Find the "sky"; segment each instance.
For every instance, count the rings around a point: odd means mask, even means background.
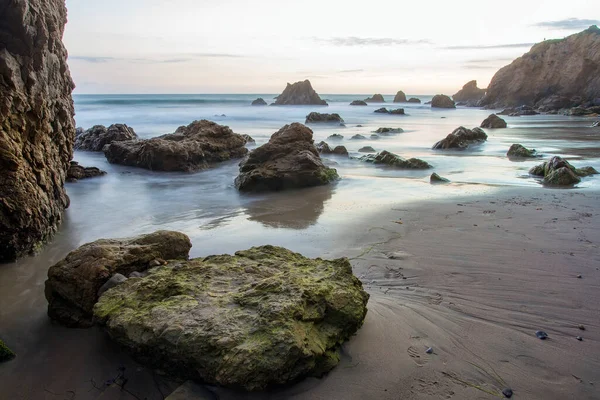
[[[528,51],[532,44],[548,39],[564,37],[600,23],[600,0],[547,1],[507,0],[496,2],[477,0],[436,0],[416,1],[380,0],[371,2],[350,0],[101,0],[67,0],[68,18],[64,39],[69,55],[69,66],[76,85],[75,93],[280,93],[288,82],[310,79],[318,93],[391,94],[401,90],[408,94],[453,94],[473,78],[485,89],[497,70]]]

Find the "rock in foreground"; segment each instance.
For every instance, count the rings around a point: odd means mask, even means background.
[[[436,143],[433,147],[434,150],[441,149],[465,149],[473,145],[479,144],[487,140],[487,134],[480,128],[476,127],[471,130],[461,126],[455,130],[444,139]]]
[[[192,122],[189,126],[181,126],[173,133],[150,139],[114,142],[104,148],[104,153],[108,161],[112,163],[161,171],[180,171],[189,172],[207,168],[212,164],[237,158],[241,158],[247,154],[246,139],[241,135],[235,133],[228,127],[206,120]]]
[[[67,181],[71,182],[75,182],[82,179],[86,179],[101,176],[106,175],[106,172],[101,170],[96,167],[84,167],[80,165],[75,161],[71,161],[69,168],[67,172]]]
[[[472,80],[464,85],[462,89],[452,96],[453,100],[456,102],[465,102],[469,107],[477,106],[478,102],[485,96],[486,90],[478,88],[476,80]]]
[[[339,114],[335,113],[330,114],[326,113],[311,112],[306,116],[305,123],[336,123],[340,124],[345,122],[344,121]]]
[[[75,142],[74,148],[78,150],[90,151],[97,152],[102,151],[105,145],[115,142],[133,140],[139,138],[132,128],[124,124],[113,124],[107,128],[102,125],[96,125],[77,136]]]
[[[447,96],[442,94],[439,94],[434,96],[431,102],[431,107],[434,108],[456,108],[454,101]]]
[[[481,124],[481,128],[495,129],[506,128],[507,124],[505,120],[499,117],[495,114],[492,114],[486,118]]]
[[[259,390],[296,381],[307,376],[320,376],[335,367],[339,360],[339,346],[359,330],[366,315],[369,295],[363,290],[361,282],[353,275],[348,259],[333,260],[309,259],[285,249],[271,246],[263,246],[237,252],[234,256],[221,255],[173,263],[151,270],[147,277],[130,279],[105,293],[94,308],[94,315],[106,328],[111,338],[125,347],[141,361],[178,377],[249,390]]]
[[[87,327],[92,325],[92,309],[98,298],[98,293],[101,287],[117,273],[128,277],[133,271],[142,272],[151,267],[162,264],[162,260],[187,259],[191,244],[189,238],[182,233],[170,231],[158,231],[153,233],[132,238],[122,239],[102,239],[84,245],[68,254],[67,257],[49,269],[45,290],[45,294],[48,301],[48,315],[53,319],[69,327]]]
[[[324,185],[339,179],[338,175],[336,170],[325,166],[320,158],[319,153],[313,142],[313,133],[311,129],[299,123],[294,123],[285,126],[271,136],[269,142],[251,152],[247,158],[240,163],[240,173],[235,180],[236,187],[241,191],[276,191],[295,188]]]
[[[326,101],[322,100],[312,86],[309,80],[305,80],[292,84],[288,83],[284,91],[276,99],[274,105],[328,105]]]
[[[599,173],[591,166],[580,168],[576,168],[569,163],[569,162],[558,156],[554,156],[549,161],[534,167],[529,170],[529,174],[536,176],[543,177],[543,184],[546,186],[570,186],[578,183],[582,180],[579,178],[597,174]]]
[[[405,159],[397,155],[387,151],[383,151],[375,155],[367,155],[360,158],[361,161],[367,162],[375,164],[381,164],[400,169],[428,169],[433,167],[426,162],[417,158]]]
[[[536,150],[534,149],[528,149],[520,144],[512,144],[507,153],[507,157],[510,159],[529,158],[533,158],[537,157]]]

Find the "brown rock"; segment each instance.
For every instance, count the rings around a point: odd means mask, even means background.
[[[484,128],[494,129],[505,128],[507,127],[507,124],[505,120],[499,117],[495,114],[492,114],[489,116],[481,123],[481,127]]]
[[[373,96],[366,99],[364,101],[368,103],[370,102],[373,103],[381,103],[386,102],[381,94],[374,94]]]
[[[407,102],[407,99],[405,93],[402,91],[398,91],[393,101],[395,103],[402,103]]]
[[[454,101],[447,96],[442,94],[439,94],[434,96],[431,102],[431,107],[434,108],[456,108]]]
[[[104,146],[113,142],[131,140],[139,138],[133,129],[124,124],[113,124],[107,128],[102,125],[97,125],[76,136],[74,148],[80,150],[99,152],[103,150]]]
[[[106,175],[106,172],[101,170],[96,167],[85,167],[81,166],[75,161],[71,161],[69,168],[67,172],[67,181],[71,182],[75,182],[78,180],[91,178]]]
[[[469,106],[476,106],[479,101],[485,96],[486,90],[478,88],[476,80],[472,80],[464,85],[462,89],[452,96],[453,100],[456,102],[465,102]]]
[[[292,84],[288,83],[282,94],[277,97],[275,102],[271,105],[328,105],[326,101],[322,100],[312,86],[309,80],[305,80]]]
[[[487,140],[487,134],[480,128],[476,127],[471,130],[461,126],[455,130],[444,139],[436,143],[433,147],[434,150],[441,149],[465,149],[473,145],[479,144]]]

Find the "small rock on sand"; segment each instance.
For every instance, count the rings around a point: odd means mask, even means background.
[[[547,333],[543,331],[536,331],[535,335],[541,340],[546,340],[548,337]]]
[[[511,398],[513,394],[513,393],[512,389],[508,388],[504,388],[506,389],[503,389],[502,394],[507,398]]]
[[[425,352],[428,354],[432,354],[433,352],[433,348],[429,347]]]

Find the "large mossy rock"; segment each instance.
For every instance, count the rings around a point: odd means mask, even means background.
[[[431,103],[431,107],[434,108],[447,108],[452,109],[456,108],[456,106],[454,102],[451,98],[447,96],[442,94],[438,94],[433,97]]]
[[[164,260],[187,259],[191,244],[189,238],[182,233],[170,231],[158,231],[153,233],[125,239],[102,239],[84,245],[68,254],[67,257],[49,269],[46,283],[45,294],[48,301],[48,315],[53,319],[69,327],[86,327],[92,324],[92,309],[97,300],[100,288],[116,274],[127,276],[134,272],[142,272],[153,266],[161,264]]]
[[[495,114],[491,114],[481,123],[480,127],[482,128],[495,129],[505,128],[508,126],[507,125],[506,121]]]
[[[125,165],[159,171],[177,171],[190,172],[208,168],[214,164],[232,159],[242,158],[249,152],[245,145],[247,140],[243,136],[235,133],[228,127],[207,120],[193,121],[189,126],[181,126],[173,133],[145,140],[134,140],[113,142],[103,148],[105,156],[110,163]]]
[[[326,101],[321,99],[317,92],[313,88],[309,80],[301,81],[292,84],[288,83],[285,89],[280,95],[276,97],[276,101],[271,105],[328,105]]]
[[[67,52],[62,41],[67,14],[64,0],[3,0],[0,4],[0,262],[10,261],[34,251],[55,233],[62,219],[62,213],[69,204],[69,199],[64,188],[67,168],[72,157],[75,136],[74,109],[71,94],[74,87],[67,63]]]
[[[566,167],[562,167],[552,171],[545,176],[542,183],[546,186],[569,186],[577,184],[581,182],[581,178],[574,173],[573,171]]]
[[[94,308],[96,320],[104,325],[112,339],[124,346],[141,361],[178,377],[249,390],[261,390],[273,385],[286,384],[308,376],[320,376],[335,367],[339,360],[339,347],[361,327],[367,311],[368,294],[363,290],[361,282],[353,275],[350,263],[346,258],[331,261],[312,259],[279,247],[262,246],[228,255],[221,255],[179,262],[152,269],[145,278],[132,278],[102,295]]]
[[[335,113],[330,114],[326,113],[311,112],[306,116],[305,123],[333,123],[342,124],[345,122],[339,114]]]
[[[134,130],[130,127],[124,124],[113,124],[107,128],[102,125],[96,125],[80,134],[77,133],[74,148],[77,150],[99,152],[103,150],[104,146],[114,142],[133,140],[137,139],[138,137]]]
[[[597,170],[590,166],[580,168],[576,168],[567,161],[558,156],[554,156],[549,161],[533,167],[529,170],[529,174],[544,178],[542,183],[546,186],[570,186],[578,183],[581,181],[580,177],[586,177],[592,175],[598,174]]]
[[[336,181],[339,177],[336,170],[325,166],[320,158],[319,153],[313,142],[313,133],[311,129],[300,123],[293,123],[283,127],[271,136],[269,142],[255,149],[240,164],[240,173],[235,180],[235,186],[241,191],[276,191],[288,189],[323,185]]]
[[[537,153],[535,149],[529,149],[520,144],[512,144],[507,153],[507,157],[510,159],[533,158],[538,157]]]
[[[0,363],[11,360],[16,357],[15,353],[6,346],[4,342],[0,339]]]
[[[405,159],[393,153],[384,150],[376,155],[366,155],[360,158],[360,161],[372,163],[374,164],[385,165],[399,169],[428,169],[433,167],[426,162],[420,159],[415,158]]]
[[[476,127],[471,130],[461,126],[455,130],[445,138],[437,143],[432,147],[434,150],[453,149],[459,149],[463,150],[473,145],[481,144],[487,140],[487,134],[480,128]]]

